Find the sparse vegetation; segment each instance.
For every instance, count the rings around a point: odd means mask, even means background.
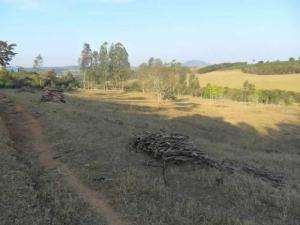
[[[1,36],[7,40],[0,40],[0,225],[300,225],[300,72],[299,43],[300,0],[280,1],[224,1],[78,0],[57,1],[35,0],[0,0],[0,12]]]
[[[13,91],[4,91],[30,111],[40,112],[44,131],[53,147],[54,155],[79,174],[82,180],[92,188],[105,192],[117,210],[122,212],[134,224],[183,224],[187,225],[198,224],[299,224],[299,176],[298,157],[299,143],[297,135],[299,131],[299,106],[244,105],[236,102],[212,101],[191,97],[178,97],[177,100],[158,105],[155,96],[140,93],[92,92],[78,92],[67,95],[67,104],[52,104],[38,105],[40,94],[25,93],[21,95]],[[242,164],[246,164],[284,174],[287,178],[287,183],[281,188],[276,188],[267,182],[242,173],[229,175],[216,170],[185,165],[168,167],[166,174],[170,186],[165,187],[161,168],[149,166],[144,163],[150,160],[147,156],[129,152],[126,146],[135,135],[145,131],[159,131],[161,128],[169,132],[181,133],[189,136],[199,150],[204,150],[215,158]]]

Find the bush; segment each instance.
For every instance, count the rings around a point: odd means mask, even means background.
[[[201,95],[203,98],[212,99],[225,98],[230,99],[235,101],[246,102],[253,102],[267,104],[282,104],[289,105],[297,101],[299,102],[300,98],[298,99],[294,96],[297,96],[297,93],[284,91],[280,90],[256,90],[254,85],[246,81],[241,89],[236,89],[225,87],[226,88],[210,85],[212,84],[207,84],[207,86],[201,89]]]
[[[79,87],[79,82],[75,79],[71,73],[69,73],[66,75],[62,77],[57,77],[54,71],[50,71],[44,72],[40,74],[33,72],[24,72],[26,71],[18,72],[9,72],[5,70],[1,70],[0,73],[0,88],[19,88],[23,87],[42,88],[50,86],[68,90],[74,89],[78,87]]]
[[[68,72],[67,74],[58,78],[55,78],[54,82],[55,84],[55,86],[60,87],[62,89],[68,90],[72,90],[78,88],[80,85],[80,83],[76,80],[71,72]]]

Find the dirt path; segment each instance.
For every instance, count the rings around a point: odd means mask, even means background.
[[[40,165],[44,168],[47,169],[59,167],[65,183],[87,203],[95,210],[106,217],[108,224],[113,225],[127,225],[128,223],[123,220],[119,214],[112,209],[104,195],[91,189],[85,185],[64,165],[60,162],[53,159],[51,150],[43,135],[42,128],[38,120],[30,113],[20,106],[16,105],[7,98],[4,94],[0,93],[0,103],[1,107],[0,110],[5,122],[11,138],[14,142],[14,146],[17,150],[24,151],[24,146],[28,147],[37,153]]]

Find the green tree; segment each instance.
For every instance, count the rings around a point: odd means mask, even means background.
[[[48,86],[52,87],[55,86],[56,80],[57,82],[57,77],[55,72],[52,68],[52,70],[49,70],[42,73],[39,75],[41,76],[44,83],[43,86],[46,87],[44,86]]]
[[[83,75],[83,87],[86,88],[87,88],[87,73],[90,68],[91,68],[92,58],[92,51],[89,44],[87,43],[85,43],[82,50],[80,60],[79,58],[80,70],[82,71]]]
[[[107,90],[107,87],[109,79],[109,65],[110,61],[108,52],[108,48],[107,46],[108,44],[109,43],[105,42],[101,45],[99,53],[99,68],[100,80],[103,80],[104,82],[104,89]]]
[[[36,70],[38,70],[42,67],[43,63],[43,58],[40,53],[38,56],[36,56],[33,62],[33,68]]]
[[[130,70],[130,65],[128,57],[129,57],[127,52],[125,48],[121,43],[117,43],[116,45],[112,44],[109,54],[110,58],[110,73],[115,87],[120,86],[123,91],[124,86],[124,82],[127,78],[129,74]]]
[[[14,48],[16,47],[16,44],[8,44],[7,42],[1,41],[0,42],[0,66],[6,67],[12,59],[17,53],[14,52]]]
[[[193,74],[191,75],[189,75],[188,84],[189,84],[188,89],[189,93],[193,95],[194,96],[199,96],[200,94],[200,86],[198,78]]]
[[[93,51],[91,54],[91,62],[90,69],[87,75],[88,84],[88,88],[90,89],[95,88],[99,75],[99,53],[97,51]]]
[[[290,62],[294,62],[295,60],[296,59],[292,57],[290,58],[289,59]]]
[[[243,101],[247,102],[250,101],[251,96],[255,93],[255,85],[250,83],[249,81],[245,81],[243,85],[242,91],[243,95]]]

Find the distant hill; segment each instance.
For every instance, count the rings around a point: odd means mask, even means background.
[[[300,59],[297,60],[293,58],[292,58],[288,61],[278,61],[280,60],[269,62],[271,61],[265,61],[267,62],[261,61],[260,62],[253,64],[248,64],[247,62],[225,63],[216,64],[210,65],[203,67],[198,70],[198,73],[202,74],[211,72],[216,71],[232,70],[239,69],[246,73],[253,74],[262,75],[295,74],[299,74],[300,72]]]
[[[188,61],[182,64],[185,66],[188,67],[203,67],[209,65],[208,63],[200,60],[192,60]]]

